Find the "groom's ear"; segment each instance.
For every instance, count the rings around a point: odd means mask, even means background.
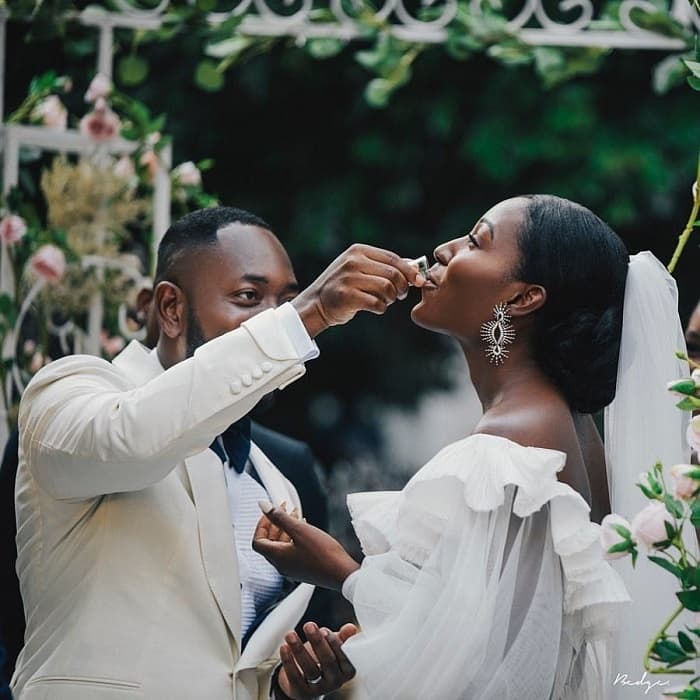
[[[508,309],[510,314],[513,318],[526,316],[541,308],[545,304],[547,297],[547,293],[545,288],[540,285],[527,285],[508,302]]]

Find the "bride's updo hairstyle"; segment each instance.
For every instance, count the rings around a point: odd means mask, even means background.
[[[610,227],[588,209],[576,203],[552,195],[526,195],[527,204],[519,237],[520,263],[515,272],[516,279],[545,287],[547,294],[546,302],[536,314],[533,336],[535,358],[544,371],[563,393],[572,409],[584,413],[593,413],[609,404],[615,396],[618,359],[620,346],[625,285],[629,258],[624,243]]]

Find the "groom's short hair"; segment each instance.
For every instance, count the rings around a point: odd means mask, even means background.
[[[218,241],[217,235],[219,230],[231,224],[237,223],[271,230],[269,224],[256,215],[245,210],[232,207],[218,206],[191,212],[173,223],[166,232],[158,247],[155,285],[164,280],[176,282],[172,277],[176,266],[186,255],[198,248],[215,246]]]

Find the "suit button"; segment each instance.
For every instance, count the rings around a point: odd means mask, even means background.
[[[263,370],[259,366],[255,366],[252,371],[252,375],[254,379],[259,379],[261,378],[263,374]]]
[[[240,381],[236,380],[230,384],[231,393],[235,394],[239,394],[242,390],[242,385]]]
[[[261,368],[264,373],[269,373],[273,368],[272,364],[266,361],[261,364]]]
[[[248,387],[252,385],[253,381],[253,380],[250,374],[246,373],[241,376],[241,380],[244,386]]]

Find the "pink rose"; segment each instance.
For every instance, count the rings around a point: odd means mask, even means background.
[[[56,95],[50,95],[36,105],[32,112],[32,117],[40,120],[46,127],[62,131],[66,129],[68,113],[65,107]]]
[[[700,487],[700,482],[687,475],[688,473],[697,470],[698,466],[679,464],[671,467],[670,471],[674,494],[677,498],[685,500],[692,498],[694,492]]]
[[[8,246],[13,245],[20,241],[27,231],[27,226],[25,221],[22,217],[15,215],[7,215],[0,222],[0,239]]]
[[[135,177],[135,168],[132,160],[128,155],[124,155],[115,163],[113,171],[115,176],[128,181]]]
[[[696,452],[700,453],[700,414],[691,418],[687,431],[687,441],[690,447]]]
[[[53,244],[47,244],[40,247],[38,251],[32,256],[29,262],[31,269],[36,276],[54,285],[60,281],[65,273],[66,267],[66,262],[64,252]]]
[[[112,139],[119,135],[121,127],[121,122],[117,114],[110,109],[103,98],[98,98],[93,111],[82,118],[80,122],[80,130],[83,135],[95,142],[104,142]]]
[[[105,98],[112,92],[112,82],[107,76],[99,72],[92,80],[87,91],[86,92],[84,98],[86,102],[95,103],[100,98]]]
[[[179,165],[173,170],[172,175],[176,182],[183,186],[197,186],[201,185],[202,179],[200,171],[193,162],[188,161]]]
[[[143,152],[139,160],[140,165],[145,167],[149,178],[151,182],[155,179],[159,166],[159,162],[157,154],[153,150],[149,149]]]
[[[658,501],[654,501],[641,510],[633,519],[631,523],[632,538],[637,542],[643,544],[649,549],[656,543],[669,539],[665,527],[664,522],[668,522],[673,525],[673,519],[666,509],[664,504]]]
[[[608,560],[617,559],[628,555],[630,552],[623,551],[610,553],[609,549],[615,545],[625,542],[626,540],[618,531],[614,529],[614,526],[620,526],[625,528],[630,531],[630,524],[626,519],[619,515],[613,513],[604,517],[601,523],[600,536],[600,542],[604,552],[603,557]]]
[[[26,355],[32,355],[36,350],[36,342],[30,339],[25,341],[23,346],[23,350]]]

